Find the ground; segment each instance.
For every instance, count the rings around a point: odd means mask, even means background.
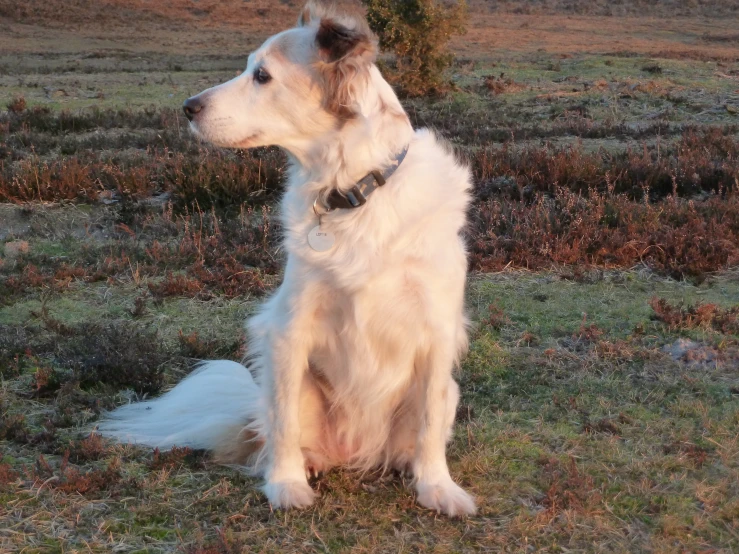
[[[739,14],[733,2],[471,1],[468,34],[452,42],[457,59],[450,72],[451,92],[442,98],[403,100],[415,124],[435,127],[474,168],[475,194],[467,237],[471,258],[467,303],[473,323],[470,352],[457,372],[463,395],[449,457],[452,475],[479,500],[478,516],[453,521],[417,507],[407,480],[400,476],[333,472],[311,482],[320,495],[315,506],[301,512],[274,512],[256,489],[258,482],[234,469],[217,466],[204,453],[178,449],[167,453],[107,443],[89,431],[103,410],[168,389],[191,370],[198,359],[243,357],[243,320],[280,281],[279,230],[272,214],[285,161],[274,149],[232,153],[211,149],[192,140],[177,109],[184,98],[239,72],[251,47],[296,19],[297,2],[171,2],[160,5],[126,0],[0,3],[0,203],[0,495],[0,551],[17,552],[468,552],[736,552],[739,548],[739,41]]]

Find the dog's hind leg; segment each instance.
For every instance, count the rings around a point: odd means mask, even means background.
[[[336,465],[335,453],[332,447],[332,441],[329,436],[331,429],[328,415],[329,407],[326,397],[310,371],[304,375],[300,401],[300,446],[303,454],[305,472],[308,479],[319,476]]]
[[[458,386],[450,387],[450,376],[456,355],[456,344],[452,336],[445,339],[441,337],[432,342],[429,350],[426,355],[420,357],[418,369],[423,377],[419,395],[421,407],[420,412],[420,425],[413,463],[413,470],[418,501],[421,505],[452,516],[474,514],[476,510],[473,498],[452,480],[446,461],[445,446],[450,434],[459,397]]]
[[[306,478],[315,477],[329,470],[336,464],[327,435],[329,426],[327,414],[328,410],[326,398],[309,373],[304,376],[300,398],[300,447],[303,455]],[[257,465],[251,470],[258,473],[264,469],[258,461],[263,460],[261,449],[264,449],[266,432],[265,427],[266,414],[261,412],[257,421],[252,421],[245,425],[235,425],[229,430],[222,430],[223,441],[213,448],[215,460],[221,463],[233,465],[242,465],[253,462]],[[262,400],[262,406],[266,401]]]

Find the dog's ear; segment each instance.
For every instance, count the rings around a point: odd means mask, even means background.
[[[323,18],[320,22],[316,37],[316,41],[321,59],[325,62],[330,63],[338,62],[347,57],[359,57],[366,58],[369,62],[373,61],[376,54],[376,44],[371,34],[362,28],[350,28],[331,18]]]
[[[320,21],[323,17],[328,17],[335,12],[336,9],[334,4],[318,0],[308,0],[300,14],[297,23],[297,27],[305,27],[311,24],[311,23]]]
[[[358,112],[356,104],[357,89],[362,81],[368,78],[369,70],[377,55],[377,40],[371,31],[365,19],[356,10],[340,14],[331,6],[310,0],[299,18],[299,25],[315,28],[315,46],[318,58],[316,66],[323,79],[324,93],[324,102],[327,110],[335,115],[341,120],[345,121],[356,116]]]
[[[297,27],[304,27],[310,24],[311,19],[312,19],[311,15],[311,11],[309,6],[303,7],[303,9],[298,19],[297,23]]]

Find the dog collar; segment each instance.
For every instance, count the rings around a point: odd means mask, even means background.
[[[391,164],[381,171],[375,170],[369,173],[359,181],[349,190],[343,193],[336,189],[332,190],[325,199],[321,203],[328,212],[338,209],[354,209],[360,207],[366,203],[368,197],[378,188],[384,185],[389,178],[395,173],[407,155],[410,144],[399,153]]]

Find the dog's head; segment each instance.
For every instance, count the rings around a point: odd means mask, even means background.
[[[192,129],[197,135],[219,146],[239,148],[274,145],[290,148],[312,141],[356,116],[359,110],[358,103],[376,57],[377,42],[363,18],[338,15],[310,1],[301,14],[297,27],[275,35],[249,56],[246,69],[240,76],[188,99],[183,107]]]

